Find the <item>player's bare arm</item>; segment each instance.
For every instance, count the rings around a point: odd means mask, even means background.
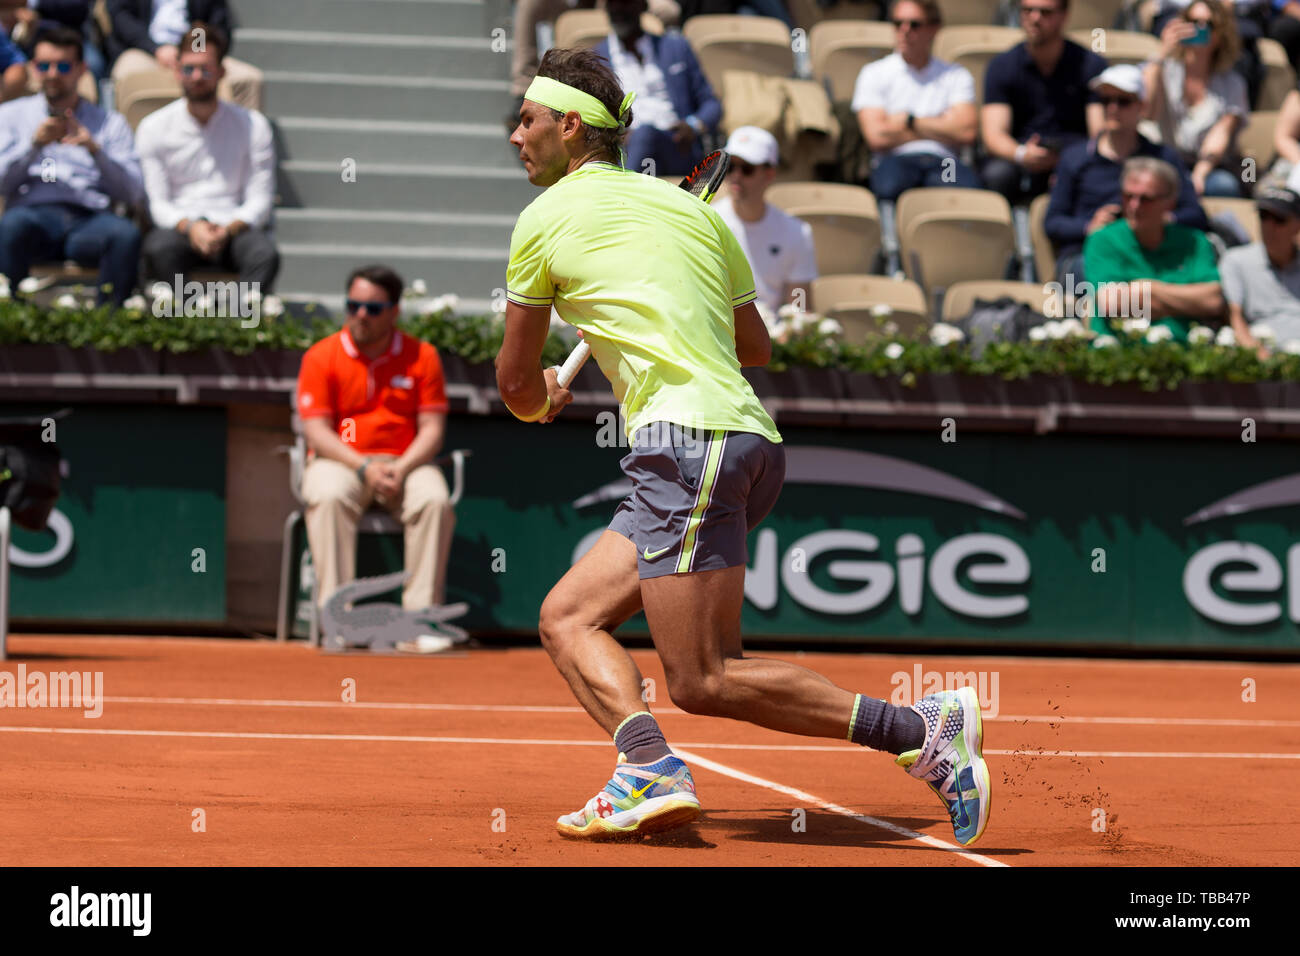
[[[772,349],[770,335],[755,303],[751,302],[734,309],[736,348],[737,356],[742,367],[764,366],[770,361]]]
[[[507,302],[504,340],[496,361],[497,382],[501,397],[513,414],[522,419],[549,422],[572,400],[571,392],[557,384],[555,369],[541,369],[541,357],[549,329],[550,307],[526,306]]]

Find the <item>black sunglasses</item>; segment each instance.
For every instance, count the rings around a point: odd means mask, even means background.
[[[33,64],[39,72],[44,73],[49,72],[52,68],[57,70],[58,73],[66,75],[71,72],[75,64],[70,61],[38,61]]]
[[[183,75],[188,76],[198,73],[205,79],[212,79],[216,74],[210,69],[206,67],[197,65],[186,65],[181,67],[181,71]]]
[[[751,164],[741,160],[735,160],[732,167],[736,171],[743,176],[748,176],[753,174],[758,170],[765,167]]]
[[[359,311],[363,311],[369,316],[374,317],[379,315],[392,306],[391,303],[370,302],[355,300],[350,298],[346,300],[346,309],[348,314],[353,314]]]
[[[899,19],[891,21],[895,29],[900,29],[904,26],[908,26],[913,30],[920,30],[927,26],[931,25],[933,21],[926,20],[904,19]]]
[[[1122,108],[1130,106],[1138,102],[1137,97],[1128,97],[1102,96],[1097,100],[1104,107],[1108,107],[1112,105],[1116,105]]]

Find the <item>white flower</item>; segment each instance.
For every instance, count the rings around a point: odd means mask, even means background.
[[[779,342],[783,342],[790,333],[790,325],[784,320],[776,317],[768,326],[770,335],[773,340]]]
[[[905,351],[903,345],[897,342],[891,342],[884,348],[884,353],[890,360],[895,360],[901,357]]]
[[[22,293],[27,294],[31,294],[39,290],[40,286],[40,281],[37,277],[28,276],[20,281],[18,285],[18,290]]]
[[[792,319],[800,310],[792,303],[788,302],[781,305],[776,312],[776,316],[783,319]]]
[[[843,331],[843,327],[838,321],[832,318],[824,318],[818,323],[817,328],[818,333],[824,336],[839,336]]]
[[[1224,347],[1231,347],[1236,345],[1236,335],[1231,325],[1226,325],[1220,328],[1215,338],[1216,345]]]
[[[964,333],[958,327],[944,323],[935,323],[930,332],[930,338],[933,344],[944,346],[963,341],[965,337]]]
[[[410,292],[416,296],[422,296],[427,295],[428,290],[425,282],[421,279],[416,279],[411,283]]]
[[[871,314],[875,317],[886,317],[892,315],[893,311],[892,307],[886,303],[879,303],[871,308]]]
[[[1050,320],[1041,326],[1046,334],[1047,338],[1054,340],[1059,340],[1065,338],[1067,334],[1065,323],[1059,320]]]
[[[800,311],[796,313],[790,321],[791,328],[796,333],[801,332],[818,321],[818,317],[810,313]]]
[[[899,332],[899,327],[896,322],[888,319],[881,327],[881,331],[887,336],[896,336]]]
[[[74,295],[66,293],[57,298],[53,303],[55,307],[62,308],[79,308],[80,304]]]
[[[1082,322],[1076,318],[1068,318],[1059,322],[1063,337],[1082,337],[1086,336],[1088,331]]]
[[[1029,330],[1028,337],[1031,341],[1039,342],[1047,340],[1049,336],[1048,330],[1043,326],[1035,326]]]
[[[1150,320],[1146,318],[1126,318],[1121,321],[1121,328],[1126,333],[1133,333],[1144,334],[1150,327]]]
[[[123,308],[129,310],[143,311],[149,306],[143,295],[135,294],[124,301]]]
[[[1155,344],[1173,339],[1173,332],[1166,326],[1156,326],[1149,329],[1145,336],[1145,341],[1151,344]]]
[[[1189,332],[1188,339],[1190,344],[1207,344],[1214,341],[1215,335],[1214,331],[1210,328],[1206,326],[1194,324]]]
[[[1092,343],[1093,347],[1098,348],[1113,347],[1119,345],[1118,340],[1115,336],[1107,334],[1103,334],[1097,336]]]
[[[459,303],[459,298],[457,295],[448,293],[434,298],[429,304],[429,311],[436,313],[449,312],[453,312]]]
[[[274,317],[284,313],[284,307],[282,301],[279,297],[272,294],[265,297],[266,298],[262,301],[261,310],[262,315],[269,317]]]
[[[9,282],[6,276],[0,275],[0,299],[7,299],[11,297],[11,291]]]
[[[1284,353],[1290,355],[1300,355],[1300,339],[1288,340],[1281,348]]]
[[[1276,333],[1271,327],[1264,323],[1260,322],[1250,326],[1249,330],[1254,337],[1262,342],[1272,342],[1276,340]]]

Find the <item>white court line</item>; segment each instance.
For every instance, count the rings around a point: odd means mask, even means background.
[[[0,732],[19,733],[232,739],[299,740],[476,744],[611,747],[609,740],[546,739],[534,738],[494,738],[418,735],[262,732],[153,730],[68,727],[0,726]],[[996,756],[1222,759],[1300,759],[1300,753],[1195,752],[1146,752],[1043,750],[986,750],[983,754]],[[869,752],[868,748],[846,746],[729,744],[709,742],[673,743],[674,750],[685,755],[685,748],[790,752],[823,752],[858,753]]]
[[[327,700],[154,697],[131,696],[119,697],[105,696],[104,703],[218,706],[335,708],[456,712],[549,713],[586,713],[581,707],[571,706],[422,703],[416,702],[346,702]],[[1203,718],[1028,715],[984,715],[984,721],[1003,722],[1106,724],[1145,726],[1300,727],[1300,720],[1260,720]],[[655,707],[655,713],[681,715],[686,712],[673,707]]]
[[[688,752],[682,748],[674,746],[674,752],[693,765],[705,768],[726,776],[787,795],[803,803],[814,804],[820,808],[893,833],[934,848],[956,853],[982,865],[992,867],[1008,867],[1006,863],[986,857],[961,847],[880,819],[864,815],[806,792],[755,776]]]

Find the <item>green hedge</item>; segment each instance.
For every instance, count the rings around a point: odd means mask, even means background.
[[[1066,376],[1094,385],[1131,384],[1149,390],[1174,387],[1185,381],[1248,383],[1267,381],[1300,381],[1300,356],[1279,353],[1261,362],[1251,350],[1217,345],[1140,344],[1136,336],[1114,348],[1095,348],[1088,338],[1061,338],[1037,342],[992,344],[977,358],[962,344],[940,346],[926,342],[881,340],[865,346],[844,345],[817,330],[814,324],[774,345],[770,370],[780,372],[795,366],[841,369],[897,379],[912,386],[919,376],[935,374],[994,375],[1010,381],[1035,375]],[[306,318],[263,315],[254,328],[242,328],[239,319],[201,315],[173,317],[155,316],[148,307],[118,309],[68,304],[48,308],[13,299],[0,299],[0,346],[51,344],[108,351],[132,347],[181,352],[213,348],[243,355],[258,349],[302,350],[339,327],[309,306]],[[444,311],[404,316],[401,326],[409,333],[471,363],[491,361],[499,349],[504,329],[499,315],[453,316]],[[566,356],[571,341],[552,333],[548,339],[543,362],[556,365]]]

